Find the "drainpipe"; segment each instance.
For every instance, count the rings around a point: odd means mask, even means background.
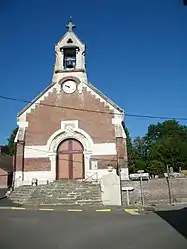
[[[14,190],[15,186],[15,179],[16,169],[17,155],[17,142],[15,142],[14,145],[14,155],[13,170],[13,175],[12,186],[12,190]]]
[[[120,183],[120,187],[121,201],[121,205],[123,206],[122,189],[122,183],[121,174],[121,170],[120,159],[119,161],[120,157],[120,154],[118,148],[118,138],[119,138],[121,137],[116,137],[116,141],[117,155],[117,165],[116,172],[119,177]]]
[[[24,161],[25,163],[24,157],[24,153],[25,143],[23,140],[22,144],[23,148],[22,146],[22,183],[24,180]]]

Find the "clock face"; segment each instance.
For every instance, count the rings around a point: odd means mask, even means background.
[[[73,81],[67,81],[63,84],[62,88],[65,93],[70,94],[75,92],[77,87],[75,82]]]

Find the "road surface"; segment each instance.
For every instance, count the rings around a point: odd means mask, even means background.
[[[147,214],[133,215],[123,212],[100,213],[94,212],[84,212],[44,211],[0,210],[0,249],[10,249],[66,249],[106,249],[130,249],[174,249],[178,248],[183,249],[187,249],[187,211],[164,211],[156,214],[152,213]]]

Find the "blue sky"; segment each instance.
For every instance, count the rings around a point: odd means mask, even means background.
[[[31,100],[43,90],[51,82],[54,62],[54,46],[65,32],[65,27],[71,14],[77,27],[76,33],[87,46],[87,64],[89,81],[124,109],[126,113],[144,115],[180,117],[187,117],[187,34],[186,30],[187,24],[187,7],[182,6],[182,0],[131,0],[99,1],[73,0],[69,1],[57,0],[50,1],[38,0],[29,1],[19,0],[0,0],[0,27],[1,31],[0,44],[0,72],[1,78],[0,95],[8,96]],[[17,102],[0,99],[1,112],[0,133],[0,144],[5,143],[16,123],[16,115],[25,104]],[[125,120],[132,137],[144,135],[149,124],[161,121],[157,119],[126,117]]]

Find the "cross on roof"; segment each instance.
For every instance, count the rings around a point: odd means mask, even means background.
[[[72,32],[73,31],[73,27],[74,28],[77,26],[73,24],[71,19],[73,18],[71,17],[70,16],[70,21],[68,25],[66,25],[66,28],[68,28],[68,32]]]

